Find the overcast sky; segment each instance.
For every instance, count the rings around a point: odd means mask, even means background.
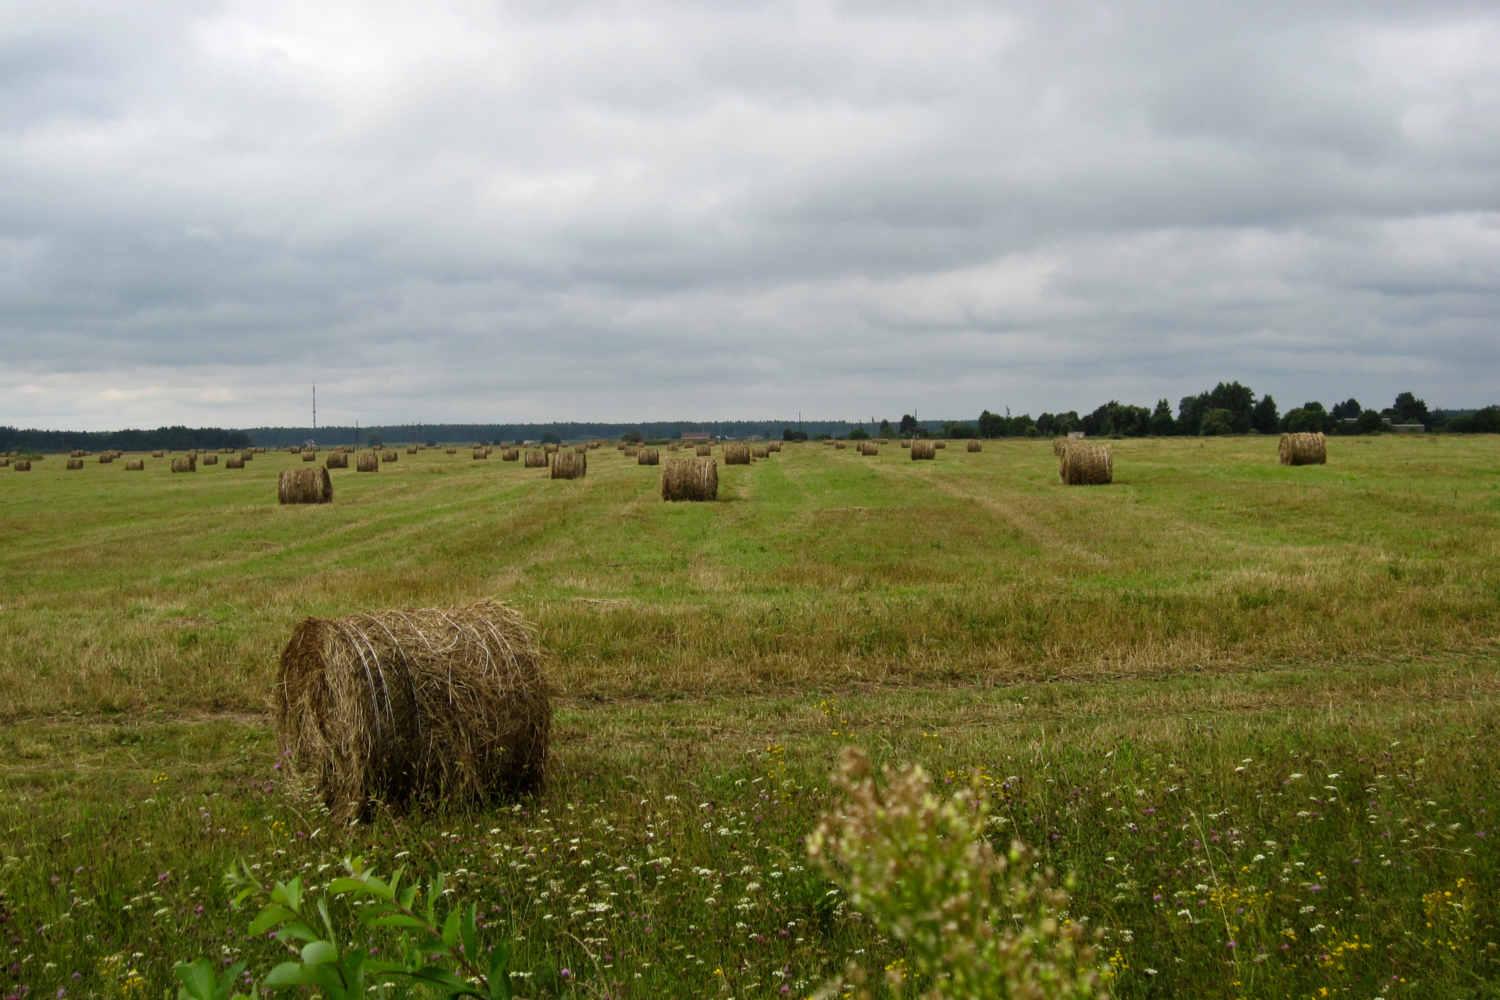
[[[1237,378],[1289,408],[1311,398],[1385,405],[1402,389],[1451,408],[1500,400],[1500,5],[1489,3],[1029,3],[483,2],[52,0],[0,8],[0,423],[81,430],[128,426],[305,424],[316,381],[320,423],[660,419],[936,417],[1091,408],[1111,398],[1149,406]]]

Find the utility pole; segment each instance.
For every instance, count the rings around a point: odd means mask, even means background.
[[[314,383],[312,390],[312,427],[315,433],[317,428],[316,417],[316,387]]]

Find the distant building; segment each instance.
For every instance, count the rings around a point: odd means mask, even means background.
[[[1073,431],[1068,434],[1069,438],[1083,438],[1086,436],[1084,431]]]
[[[1393,431],[1397,433],[1424,433],[1426,430],[1425,425],[1419,423],[1413,424],[1398,424],[1387,422],[1387,426]]]

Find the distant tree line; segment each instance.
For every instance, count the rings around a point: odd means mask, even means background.
[[[134,451],[163,450],[184,450],[194,448],[244,448],[252,443],[250,436],[243,431],[215,428],[161,427],[154,430],[134,429],[99,432],[39,430],[0,426],[0,451],[30,451],[56,453],[78,450],[100,451],[107,450]]]

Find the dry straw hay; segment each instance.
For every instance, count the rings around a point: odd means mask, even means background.
[[[335,469],[348,469],[348,458],[347,453],[340,451],[329,452],[325,462],[325,467],[330,470]]]
[[[70,453],[70,458],[79,458],[86,457],[90,454],[85,450],[75,450]]]
[[[901,440],[899,443],[900,447],[904,449],[909,449],[911,446],[911,440]]]
[[[485,446],[483,450],[486,458],[488,458],[492,453],[493,448],[489,446]]]
[[[301,460],[304,462],[315,462],[317,458],[317,452],[309,450],[301,453]]]
[[[164,457],[164,452],[160,450],[156,450],[151,453],[152,458],[160,458]]]
[[[445,453],[451,455],[457,454],[457,447],[449,447],[445,449]]]
[[[581,444],[573,446],[573,452],[577,454],[586,454],[588,448],[588,444]]]
[[[858,446],[859,454],[866,456],[878,456],[879,450],[879,445],[874,441],[861,441]]]
[[[378,472],[379,464],[375,451],[367,451],[358,454],[356,468],[358,472]]]
[[[386,450],[381,457],[382,462],[389,463],[397,462],[399,457],[397,452],[393,450]]]
[[[934,448],[939,450],[946,449],[947,445],[946,440],[938,440],[933,443]]]
[[[191,473],[196,471],[196,460],[195,456],[189,455],[174,457],[171,462],[171,472],[176,473]],[[216,456],[205,456],[205,464],[209,464],[208,459],[212,458],[216,459]]]
[[[1053,451],[1055,457],[1061,457],[1067,448],[1069,444],[1070,439],[1066,438],[1054,438],[1052,443]]]
[[[658,465],[660,460],[659,451],[654,448],[640,448],[637,452],[637,459],[638,465]]]
[[[519,449],[509,448],[507,449],[502,449],[502,461],[510,462],[519,460],[520,454]]]
[[[418,447],[414,445],[406,447],[406,455],[416,455],[418,452]]]
[[[12,459],[8,456],[3,456],[5,457],[0,457],[0,467],[8,467],[11,463]]]
[[[103,453],[98,456],[98,462],[101,464],[111,464],[114,458],[113,453]]]
[[[601,447],[602,442],[598,441],[593,441],[588,444],[587,448],[591,450],[595,450]]]
[[[204,454],[202,461],[205,466],[212,465],[217,465],[220,457],[215,453]],[[197,459],[195,455],[191,455],[186,457]]]
[[[617,450],[622,451],[629,452],[630,448],[629,450],[624,443],[618,443],[617,446]]]
[[[31,471],[31,460],[19,459],[13,463],[14,470],[20,472],[27,472]]]
[[[66,463],[66,470],[81,470],[84,466],[82,459],[78,459],[70,458]]]
[[[576,479],[585,477],[587,469],[586,448],[571,452],[559,453],[552,462],[551,479]]]
[[[751,446],[751,457],[755,459],[763,459],[769,457],[769,450],[767,446]]]
[[[710,445],[697,445],[695,448],[695,457],[711,457],[712,453],[712,449]]]
[[[622,447],[622,450],[625,457],[637,457],[640,449],[634,446]]]
[[[526,450],[524,458],[524,468],[544,468],[549,464],[546,451],[530,450]]]
[[[1112,455],[1109,446],[1075,443],[1068,446],[1060,457],[1060,479],[1064,485],[1102,485],[1112,483]]]
[[[912,460],[935,460],[935,442],[931,440],[913,439],[910,444],[910,456]]]
[[[982,444],[977,440],[968,440],[966,447],[967,452],[971,453],[982,452]]]
[[[315,504],[330,503],[333,498],[333,485],[327,469],[315,466],[311,468],[299,468],[281,471],[278,478],[278,499],[280,504]]]
[[[349,823],[368,818],[377,802],[399,809],[422,798],[443,802],[489,801],[500,795],[537,789],[545,779],[552,712],[550,687],[543,673],[531,626],[509,607],[496,601],[481,601],[464,607],[386,611],[331,619],[307,618],[297,625],[281,655],[273,695],[273,721],[293,775],[321,797],[336,822]]]
[[[769,442],[766,447],[771,452],[780,453],[782,449],[782,442]]]
[[[300,454],[302,450],[302,447],[297,445],[287,446],[287,452],[291,454]]]
[[[241,453],[240,457],[242,461],[247,462],[253,460],[255,454],[253,450],[246,450]]]
[[[488,450],[481,448],[475,448],[472,452],[472,460],[482,460],[488,458]]]
[[[556,443],[544,443],[543,450],[548,454],[556,454],[559,450],[559,445]]]
[[[662,466],[661,493],[663,501],[712,501],[717,499],[718,482],[717,463],[711,458],[706,459],[670,458]]]
[[[749,465],[751,460],[750,446],[740,443],[724,443],[723,448],[724,465]]]
[[[244,469],[246,459],[241,456],[231,456],[225,459],[224,466],[228,469]]]
[[[670,452],[675,452],[679,450],[679,444],[675,443],[669,443],[667,446],[667,450]]]
[[[145,471],[144,459],[126,460],[125,467],[125,471]]]
[[[1279,446],[1279,461],[1281,465],[1297,466],[1315,464],[1326,464],[1326,438],[1322,432],[1310,433],[1283,433]]]

